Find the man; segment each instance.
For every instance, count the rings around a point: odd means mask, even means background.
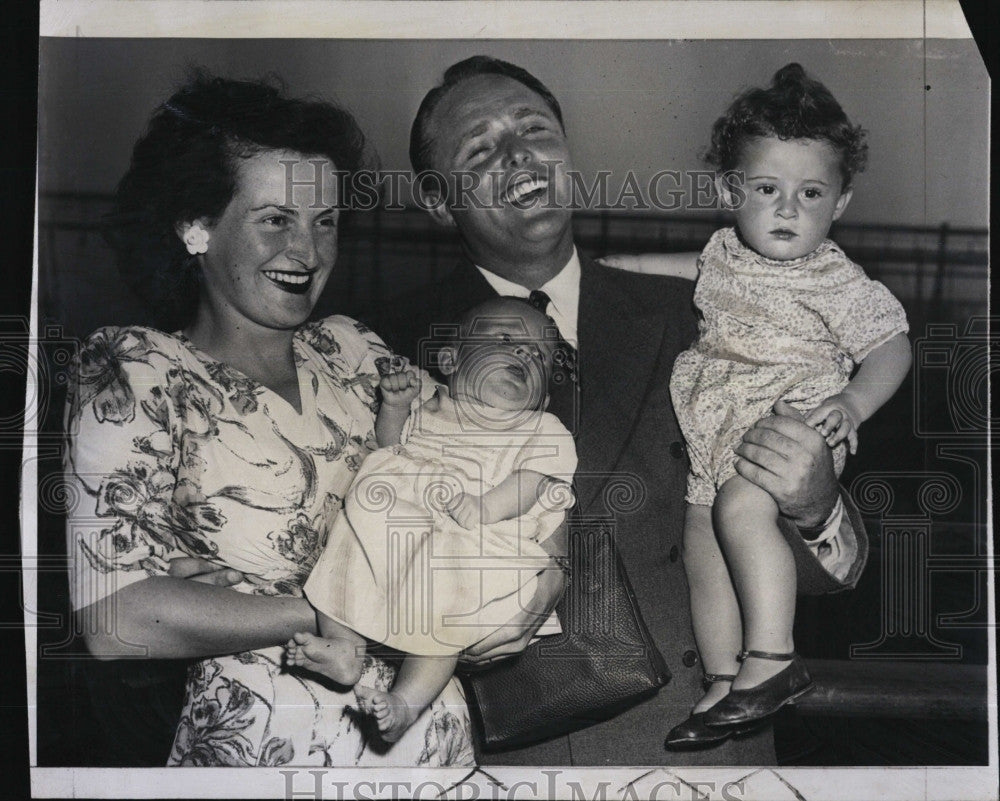
[[[578,513],[584,517],[615,514],[615,542],[647,625],[674,678],[657,695],[604,722],[528,747],[480,756],[483,763],[541,765],[772,764],[776,761],[770,727],[702,750],[669,753],[662,748],[666,729],[685,718],[701,693],[702,672],[692,632],[686,579],[680,556],[687,458],[668,392],[673,359],[693,340],[696,330],[690,282],[675,278],[634,274],[602,266],[577,253],[570,223],[571,158],[558,102],[541,82],[518,66],[479,55],[452,66],[423,102],[411,131],[410,155],[425,204],[437,222],[457,229],[466,258],[445,280],[391,307],[380,331],[398,351],[416,358],[434,323],[453,321],[460,312],[493,295],[532,296],[554,320],[562,337],[577,349],[578,393],[552,408],[574,434],[578,453]],[[854,585],[864,559],[863,529],[843,515],[829,452],[820,436],[794,416],[774,416],[761,421],[740,447],[739,472],[771,493],[782,511],[790,537],[798,540],[799,581],[816,581],[827,590]],[[638,476],[644,501],[628,512],[608,508],[605,487],[610,476]],[[839,559],[832,569],[843,579],[831,580],[801,538],[818,534]],[[524,647],[524,637],[512,641],[509,652]],[[720,556],[720,577],[728,581]]]

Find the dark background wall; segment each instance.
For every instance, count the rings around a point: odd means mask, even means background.
[[[630,169],[644,179],[661,169],[696,169],[712,123],[739,89],[765,84],[783,64],[796,60],[831,89],[852,119],[870,131],[871,165],[861,179],[845,220],[887,224],[983,226],[987,223],[988,77],[972,39],[945,40],[541,41],[216,40],[43,38],[40,51],[40,191],[109,191],[124,171],[132,145],[152,110],[181,82],[186,65],[199,65],[234,78],[279,73],[292,93],[315,94],[337,100],[356,113],[389,169],[409,169],[406,153],[409,126],[421,97],[450,63],[480,52],[525,66],[550,87],[563,104],[576,167],[582,171],[611,170],[619,180]]]

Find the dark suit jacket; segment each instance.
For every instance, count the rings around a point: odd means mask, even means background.
[[[771,728],[702,751],[666,752],[662,745],[666,730],[686,717],[701,694],[702,671],[691,627],[688,590],[681,556],[687,457],[669,395],[669,380],[675,357],[693,341],[696,333],[692,282],[680,279],[641,275],[604,267],[581,256],[582,273],[578,324],[581,401],[579,429],[574,432],[579,461],[577,472],[578,512],[585,517],[607,515],[603,490],[612,475],[635,477],[644,496],[630,511],[614,513],[616,545],[650,631],[672,674],[672,680],[653,697],[604,722],[534,746],[480,756],[482,763],[540,765],[775,764]],[[382,334],[397,351],[415,358],[433,323],[451,322],[464,310],[496,294],[472,264],[462,263],[446,280],[392,305]],[[842,589],[821,570],[790,523],[787,535],[796,552],[800,583],[809,584],[812,591]],[[859,559],[843,587],[855,584],[867,553],[866,542]],[[854,527],[864,537],[858,517]]]

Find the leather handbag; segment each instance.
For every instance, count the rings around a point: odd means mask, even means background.
[[[609,717],[651,695],[669,680],[670,674],[641,617],[637,602],[614,545],[613,522],[585,522],[569,517],[569,584],[556,609],[563,633],[535,639],[521,654],[492,667],[462,674],[482,749],[489,751],[525,745],[582,728]]]

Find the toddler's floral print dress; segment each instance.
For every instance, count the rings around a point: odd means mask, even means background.
[[[67,406],[66,474],[79,502],[68,517],[68,549],[71,559],[71,593],[74,609],[82,608],[134,582],[166,573],[170,558],[193,555],[243,572],[245,580],[232,589],[255,594],[298,597],[360,464],[375,447],[376,384],[393,354],[360,323],[338,316],[302,326],[293,340],[302,412],[275,393],[196,349],[185,337],[138,327],[100,329],[87,340],[80,354],[78,379]],[[281,644],[269,648],[202,660],[192,667],[169,764],[187,766],[432,766],[473,764],[469,717],[460,685],[454,679],[399,742],[387,747],[367,718],[360,715],[353,690],[341,692],[308,673],[283,667]],[[369,656],[360,684],[387,689],[395,675],[394,665]]]
[[[877,347],[909,328],[902,306],[883,284],[872,280],[831,239],[824,240],[813,252],[794,260],[780,261],[761,256],[741,242],[735,228],[716,231],[700,256],[694,302],[700,314],[698,341],[675,360],[670,386],[674,408],[687,444],[691,464],[686,501],[693,504],[712,505],[717,489],[735,474],[734,451],[746,431],[781,399],[805,414],[845,387],[855,366]],[[846,443],[839,444],[832,453],[838,474],[845,464]]]

